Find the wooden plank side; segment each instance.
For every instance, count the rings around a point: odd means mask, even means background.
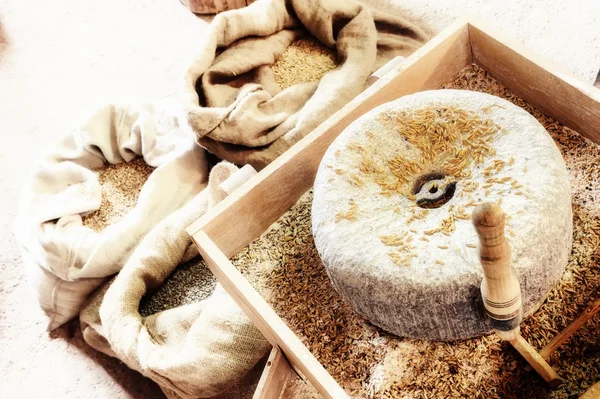
[[[514,40],[507,38],[501,33],[491,28],[484,23],[474,18],[469,21],[469,29],[473,54],[473,60],[487,71],[492,76],[509,89],[538,108],[596,143],[600,143],[600,89],[580,80],[551,61],[541,56]]]
[[[279,399],[286,386],[288,379],[295,374],[281,350],[276,346],[274,346],[270,354],[265,367],[253,396],[253,399]]]
[[[388,73],[264,169],[256,176],[219,204],[186,230],[192,235],[201,230],[206,232],[228,258],[238,252],[261,234],[296,202],[300,196],[312,186],[320,161],[325,151],[342,130],[360,116],[377,106],[408,94],[430,89],[435,89],[452,78],[463,68],[472,62],[467,22],[462,19],[438,35],[408,58],[398,67]]]
[[[267,303],[204,232],[200,231],[192,237],[201,254],[212,272],[224,288],[271,344],[280,348],[285,354],[291,366],[305,376],[324,398],[331,399],[345,399],[349,397],[300,340],[275,312],[271,306]]]

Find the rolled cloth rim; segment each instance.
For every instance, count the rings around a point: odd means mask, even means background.
[[[261,169],[319,125],[363,90],[368,76],[381,65],[398,55],[408,56],[429,38],[427,34],[419,27],[401,17],[386,14],[357,1],[317,0],[264,0],[252,4],[246,8],[224,12],[214,19],[200,47],[199,55],[192,61],[184,76],[182,99],[188,114],[188,121],[200,145],[219,157],[237,164],[250,164],[257,169]],[[268,70],[274,61],[274,56],[284,51],[291,42],[281,44],[272,38],[283,30],[305,30],[330,48],[335,46],[341,62],[337,68],[325,74],[319,81],[295,85],[281,90]],[[235,65],[235,69],[217,71],[226,83],[207,82],[205,76],[223,61]],[[258,45],[271,51],[261,52],[248,49]],[[272,41],[271,47],[263,42]],[[226,60],[228,56],[237,61]]]

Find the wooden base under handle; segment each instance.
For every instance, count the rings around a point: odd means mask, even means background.
[[[537,351],[537,350],[528,343],[519,333],[514,339],[509,340],[510,343],[544,380],[552,389],[555,389],[562,384],[563,380],[549,364],[544,359]]]

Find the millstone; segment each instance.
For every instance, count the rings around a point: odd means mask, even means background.
[[[475,205],[485,202],[499,202],[508,216],[506,234],[511,244],[513,267],[521,285],[525,317],[532,313],[560,278],[566,267],[572,239],[572,225],[570,183],[564,162],[555,144],[542,125],[524,110],[504,100],[487,94],[456,90],[440,90],[417,93],[377,107],[358,119],[342,132],[327,151],[320,165],[315,182],[312,214],[315,243],[334,288],[360,314],[374,324],[399,336],[436,340],[464,339],[491,332],[491,327],[481,303],[480,285],[483,274],[478,258],[478,239],[469,217]],[[410,129],[419,132],[430,125],[419,117],[425,109],[436,118],[445,118],[449,109],[471,115],[486,123],[479,131],[492,132],[486,142],[489,149],[480,151],[478,140],[468,128],[458,132],[455,149],[449,152],[440,143],[425,151],[419,135],[405,136]],[[464,123],[464,116],[452,120],[438,119],[436,124]],[[448,167],[453,162],[464,166],[459,173]],[[436,129],[438,136],[449,133],[444,129]],[[468,146],[471,152],[461,152],[461,148]]]

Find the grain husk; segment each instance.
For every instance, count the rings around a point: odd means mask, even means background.
[[[99,209],[86,215],[82,218],[84,225],[96,231],[100,231],[104,229],[108,226],[116,223],[123,219],[124,216],[135,207],[140,192],[144,184],[154,169],[145,162],[143,158],[137,158],[129,162],[124,162],[117,164],[109,164],[97,171],[99,182],[101,186],[102,201]]]
[[[326,73],[336,68],[337,64],[336,55],[335,51],[326,46],[313,37],[311,36],[293,42],[278,58],[272,66],[272,70],[275,76],[275,80],[282,90],[297,84],[311,82],[320,80]]]

